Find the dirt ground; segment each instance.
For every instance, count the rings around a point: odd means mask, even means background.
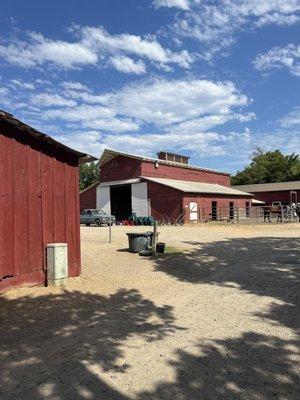
[[[10,291],[0,297],[0,399],[44,399],[59,400],[100,399],[209,400],[213,399],[240,400],[300,399],[299,348],[299,321],[300,224],[273,224],[254,226],[215,226],[207,224],[200,226],[172,227],[159,227],[160,240],[167,243],[169,252],[158,257],[148,258],[127,252],[127,231],[149,230],[148,227],[113,227],[113,244],[107,243],[108,228],[82,227],[82,274],[80,278],[69,279],[65,289],[36,287]]]

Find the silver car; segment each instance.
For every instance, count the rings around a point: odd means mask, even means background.
[[[80,216],[80,224],[84,224],[87,226],[94,225],[98,225],[96,226],[115,224],[116,220],[115,216],[106,214],[103,210],[93,209],[85,209]]]

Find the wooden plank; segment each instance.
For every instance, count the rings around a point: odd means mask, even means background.
[[[61,162],[53,158],[53,192],[54,196],[53,198],[54,214],[54,241],[57,243],[66,243],[66,216],[65,193],[65,180],[64,163]]]
[[[78,276],[78,254],[79,252],[77,238],[77,226],[78,222],[77,213],[78,215],[76,196],[78,196],[78,192],[76,195],[76,178],[77,180],[76,168],[69,165],[65,163],[65,187],[66,213],[66,241],[68,245],[69,276]]]
[[[13,203],[12,199],[13,195],[13,176],[12,153],[12,140],[0,134],[0,217],[0,279],[4,277],[12,276],[14,271],[13,256]]]
[[[43,235],[44,261],[44,267],[46,267],[45,249],[47,244],[54,242],[54,232],[53,209],[53,167],[52,158],[44,154],[41,154],[41,172],[42,194],[42,225]]]
[[[0,293],[13,288],[13,287],[24,286],[33,286],[40,285],[45,283],[45,276],[43,272],[44,271],[36,271],[34,272],[20,275],[5,279],[1,280],[0,283]]]
[[[41,174],[41,153],[38,151],[28,147],[28,178],[29,176],[28,185],[28,195],[29,201],[28,208],[29,216],[28,220],[29,224],[28,228],[29,240],[29,272],[42,270],[43,266],[43,240],[42,217],[42,197]]]
[[[76,231],[77,251],[77,275],[79,276],[81,273],[81,249],[80,228],[80,211],[79,190],[79,168],[77,165],[75,168],[74,166],[75,180],[75,195],[74,193],[76,204],[76,227],[77,227]]]
[[[29,253],[28,220],[28,182],[27,159],[27,147],[13,139],[13,202],[14,212],[13,216],[14,230],[14,275],[26,274],[29,271],[28,266],[29,266],[28,259]]]

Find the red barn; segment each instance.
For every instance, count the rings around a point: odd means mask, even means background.
[[[0,111],[0,259],[0,291],[20,284],[41,284],[45,282],[46,259],[45,254],[46,245],[55,242],[63,242],[68,244],[68,258],[69,276],[76,276],[80,274],[79,192],[78,164],[86,155],[69,148],[40,132],[17,120],[10,114]]]
[[[157,159],[109,150],[105,150],[100,159],[100,181],[95,191],[95,184],[84,191],[81,200],[85,202],[83,208],[94,208],[95,204],[97,208],[116,215],[117,220],[127,219],[133,212],[138,216],[152,216],[157,220],[166,220],[172,222],[181,220],[185,222],[198,221],[204,219],[219,219],[223,209],[223,218],[233,218],[235,207],[249,208],[251,204],[251,194],[230,188],[230,174],[190,165],[187,157],[171,153],[160,152]],[[91,207],[87,206],[90,200]]]
[[[266,183],[260,184],[254,184],[246,185],[232,186],[233,188],[244,191],[250,192],[254,194],[255,199],[265,202],[268,205],[273,203],[271,202],[276,202],[280,201],[283,205],[287,205],[292,203],[296,203],[300,201],[300,181],[291,181],[289,182]]]

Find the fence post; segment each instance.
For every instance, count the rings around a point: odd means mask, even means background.
[[[153,228],[152,245],[152,250],[154,256],[156,254],[156,250],[157,236],[157,223],[155,220]]]
[[[237,221],[239,224],[239,209],[237,206]]]

